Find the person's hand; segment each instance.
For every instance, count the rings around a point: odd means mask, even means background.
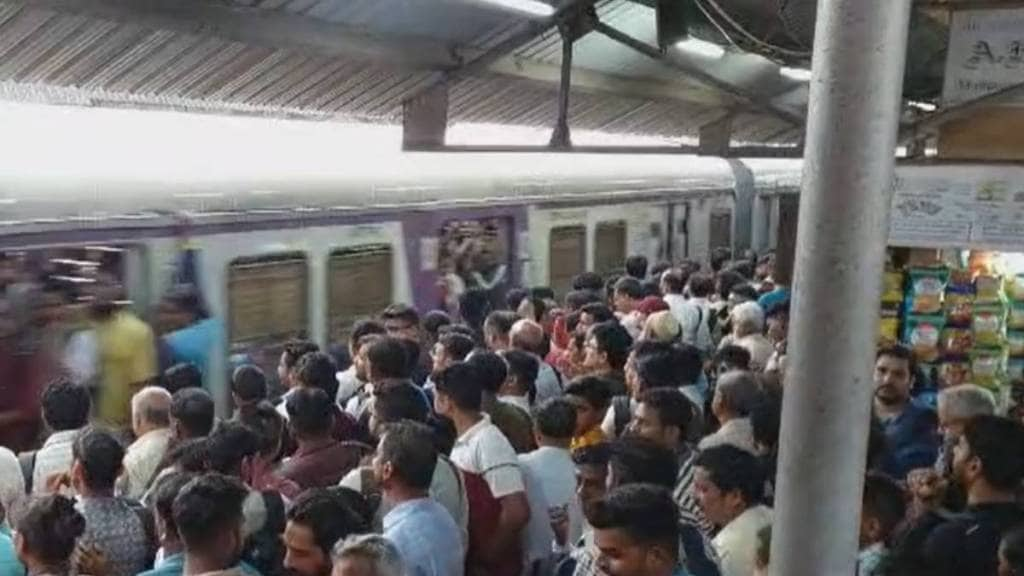
[[[105,554],[94,545],[79,544],[77,548],[77,559],[76,566],[78,574],[93,576],[107,576],[109,570],[109,566]]]
[[[931,468],[924,468],[911,471],[907,477],[908,488],[912,497],[912,508],[916,516],[924,512],[938,508],[945,496],[949,486],[948,480]]]
[[[48,493],[58,494],[63,493],[65,489],[72,490],[72,484],[70,474],[67,472],[60,472],[49,475],[45,480],[45,486]]]

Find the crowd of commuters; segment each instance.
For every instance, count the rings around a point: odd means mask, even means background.
[[[276,375],[246,363],[231,371],[232,415],[218,419],[214,400],[202,383],[209,367],[201,344],[215,331],[193,292],[178,291],[161,307],[175,331],[155,331],[125,309],[99,299],[91,331],[104,359],[91,371],[57,370],[37,395],[44,441],[0,449],[0,576],[85,574],[99,576],[230,574],[252,576],[750,576],[768,574],[782,399],[787,386],[823,384],[786,382],[786,350],[789,292],[771,279],[771,258],[736,260],[717,254],[708,267],[689,262],[651,267],[641,256],[627,259],[622,276],[579,275],[558,302],[549,288],[511,290],[501,311],[467,291],[458,316],[397,304],[351,327],[346,354],[329,354],[311,341],[293,341],[283,347]],[[996,398],[972,384],[931,391],[908,349],[893,347],[878,351],[857,563],[857,576],[1024,575],[1024,509],[1018,505],[1024,476],[1024,424],[998,414]]]

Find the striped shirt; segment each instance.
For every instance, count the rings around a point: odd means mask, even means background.
[[[679,470],[675,487],[673,491],[673,496],[679,507],[681,521],[698,527],[708,542],[715,529],[705,516],[693,494],[692,487],[695,468],[695,463],[698,453],[685,446],[679,457]]]

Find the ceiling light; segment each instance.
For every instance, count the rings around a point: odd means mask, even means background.
[[[680,50],[691,54],[707,58],[714,59],[722,58],[725,54],[725,49],[720,45],[691,37],[676,43],[675,47]]]
[[[911,107],[926,112],[934,112],[938,107],[934,104],[929,102],[917,101],[908,101],[907,104]]]
[[[538,0],[482,0],[485,4],[490,4],[511,10],[522,12],[533,16],[542,17],[548,17],[553,16],[555,12],[555,8],[548,3]]]
[[[793,81],[804,82],[810,81],[812,74],[811,70],[803,68],[787,67],[781,67],[778,72],[783,76]]]

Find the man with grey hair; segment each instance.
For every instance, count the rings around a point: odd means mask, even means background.
[[[764,334],[765,320],[765,314],[761,307],[755,302],[746,302],[735,306],[730,315],[732,332],[721,340],[720,348],[730,344],[739,346],[749,351],[751,356],[750,369],[756,371],[763,371],[774,350],[773,346]]]
[[[142,389],[131,398],[132,426],[136,440],[127,448],[123,461],[123,473],[118,482],[118,492],[121,496],[137,500],[143,496],[159,471],[160,464],[164,460],[172,434],[170,427],[170,408],[173,396],[162,387],[151,386]]]
[[[731,445],[751,453],[756,454],[753,432],[749,414],[760,396],[760,391],[753,373],[745,371],[731,371],[719,376],[713,398],[711,408],[721,426],[716,432],[704,438],[699,444],[700,451],[723,445]]]
[[[539,362],[539,369],[535,384],[536,394],[534,405],[539,405],[551,398],[560,397],[563,392],[561,377],[555,369],[544,360],[545,353],[545,333],[543,327],[535,321],[526,319],[515,322],[510,332],[510,344],[513,349],[525,351],[535,356]]]
[[[333,567],[332,576],[402,576],[405,572],[401,556],[396,546],[383,536],[374,534],[352,536],[338,543],[333,550]]]
[[[941,474],[945,474],[952,464],[953,448],[963,434],[967,422],[978,416],[995,414],[996,408],[995,396],[988,390],[974,384],[964,384],[944,389],[939,393],[937,403],[938,429],[943,438],[936,463],[936,471]]]

